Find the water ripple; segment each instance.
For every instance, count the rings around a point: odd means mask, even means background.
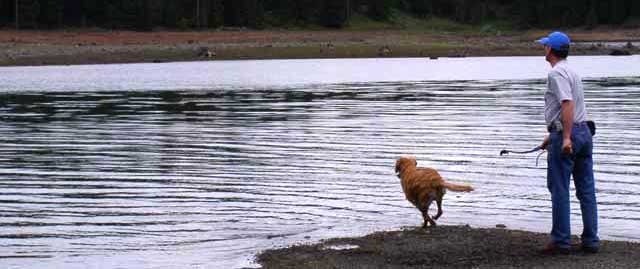
[[[416,155],[421,165],[437,168],[450,181],[473,184],[478,191],[468,194],[449,193],[445,199],[444,224],[466,223],[490,228],[499,222],[511,227],[545,232],[550,216],[544,157],[539,167],[535,167],[535,156],[497,156],[501,148],[528,149],[540,143],[545,134],[542,115],[542,92],[546,84],[540,80],[518,81],[480,81],[359,83],[245,90],[97,92],[5,93],[0,104],[0,208],[0,246],[4,250],[0,264],[7,260],[26,260],[41,265],[50,260],[69,260],[79,268],[84,261],[109,255],[120,255],[134,267],[138,261],[131,252],[149,253],[153,257],[180,253],[201,264],[232,264],[265,247],[394,227],[419,225],[418,213],[404,199],[393,169],[394,160],[401,155]],[[640,186],[636,180],[640,172],[640,108],[640,78],[588,80],[586,96],[592,116],[600,127],[596,140],[596,172],[603,238],[639,240]],[[579,231],[580,215],[575,209],[572,216],[575,231]],[[578,202],[572,197],[572,208],[578,208]]]

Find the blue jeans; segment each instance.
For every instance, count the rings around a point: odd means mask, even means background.
[[[577,198],[579,198],[584,230],[581,237],[583,246],[592,247],[599,247],[597,205],[596,201],[592,154],[593,150],[592,136],[586,123],[574,124],[571,137],[573,152],[570,156],[562,153],[563,136],[561,132],[550,132],[550,143],[548,147],[547,185],[551,194],[553,223],[551,234],[551,239],[557,246],[565,248],[570,247],[570,213],[569,190],[571,174],[573,175]]]

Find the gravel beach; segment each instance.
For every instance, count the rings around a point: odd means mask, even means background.
[[[547,255],[540,252],[549,235],[544,234],[504,229],[479,229],[466,226],[439,226],[432,229],[410,228],[405,230],[380,232],[357,238],[346,238],[330,239],[314,245],[297,245],[282,249],[267,250],[258,255],[257,261],[266,269],[273,268],[435,268],[640,268],[640,244],[627,242],[603,241],[600,252],[596,254],[583,253],[577,245],[569,255]],[[574,238],[574,242],[579,246],[578,238]]]
[[[112,31],[102,30],[52,31],[22,31],[0,30],[0,66],[52,65],[130,63],[188,61],[263,59],[344,58],[399,57],[423,57],[427,58],[448,57],[509,56],[541,56],[541,48],[533,41],[542,36],[546,36],[549,31],[528,31],[497,35],[459,33],[406,31],[398,30],[344,31],[319,30],[315,31],[255,31],[243,30],[221,31],[183,32],[162,31],[156,32]],[[640,29],[622,30],[601,29],[594,31],[578,30],[569,32],[577,44],[572,51],[572,55],[606,55],[621,47],[621,53],[632,54],[640,53]],[[631,46],[623,48],[629,41]]]

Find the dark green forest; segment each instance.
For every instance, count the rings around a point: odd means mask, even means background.
[[[518,28],[571,27],[591,27],[599,25],[637,25],[640,20],[640,0],[425,0],[222,0],[23,0],[0,0],[0,27],[8,28],[17,26],[21,29],[54,29],[72,27],[96,27],[108,29],[133,29],[145,31],[159,28],[180,29],[184,30],[226,27],[246,27],[255,29],[317,26],[336,28],[343,27],[354,14],[362,14],[374,20],[383,21],[388,20],[397,12],[402,12],[419,17],[439,17],[466,24],[479,24],[489,21],[505,21]]]

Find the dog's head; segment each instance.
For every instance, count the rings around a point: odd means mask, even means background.
[[[410,168],[414,168],[414,170],[417,166],[417,161],[415,157],[400,157],[396,162],[396,166],[395,171],[396,169],[396,175],[401,178],[402,173],[408,169]]]

